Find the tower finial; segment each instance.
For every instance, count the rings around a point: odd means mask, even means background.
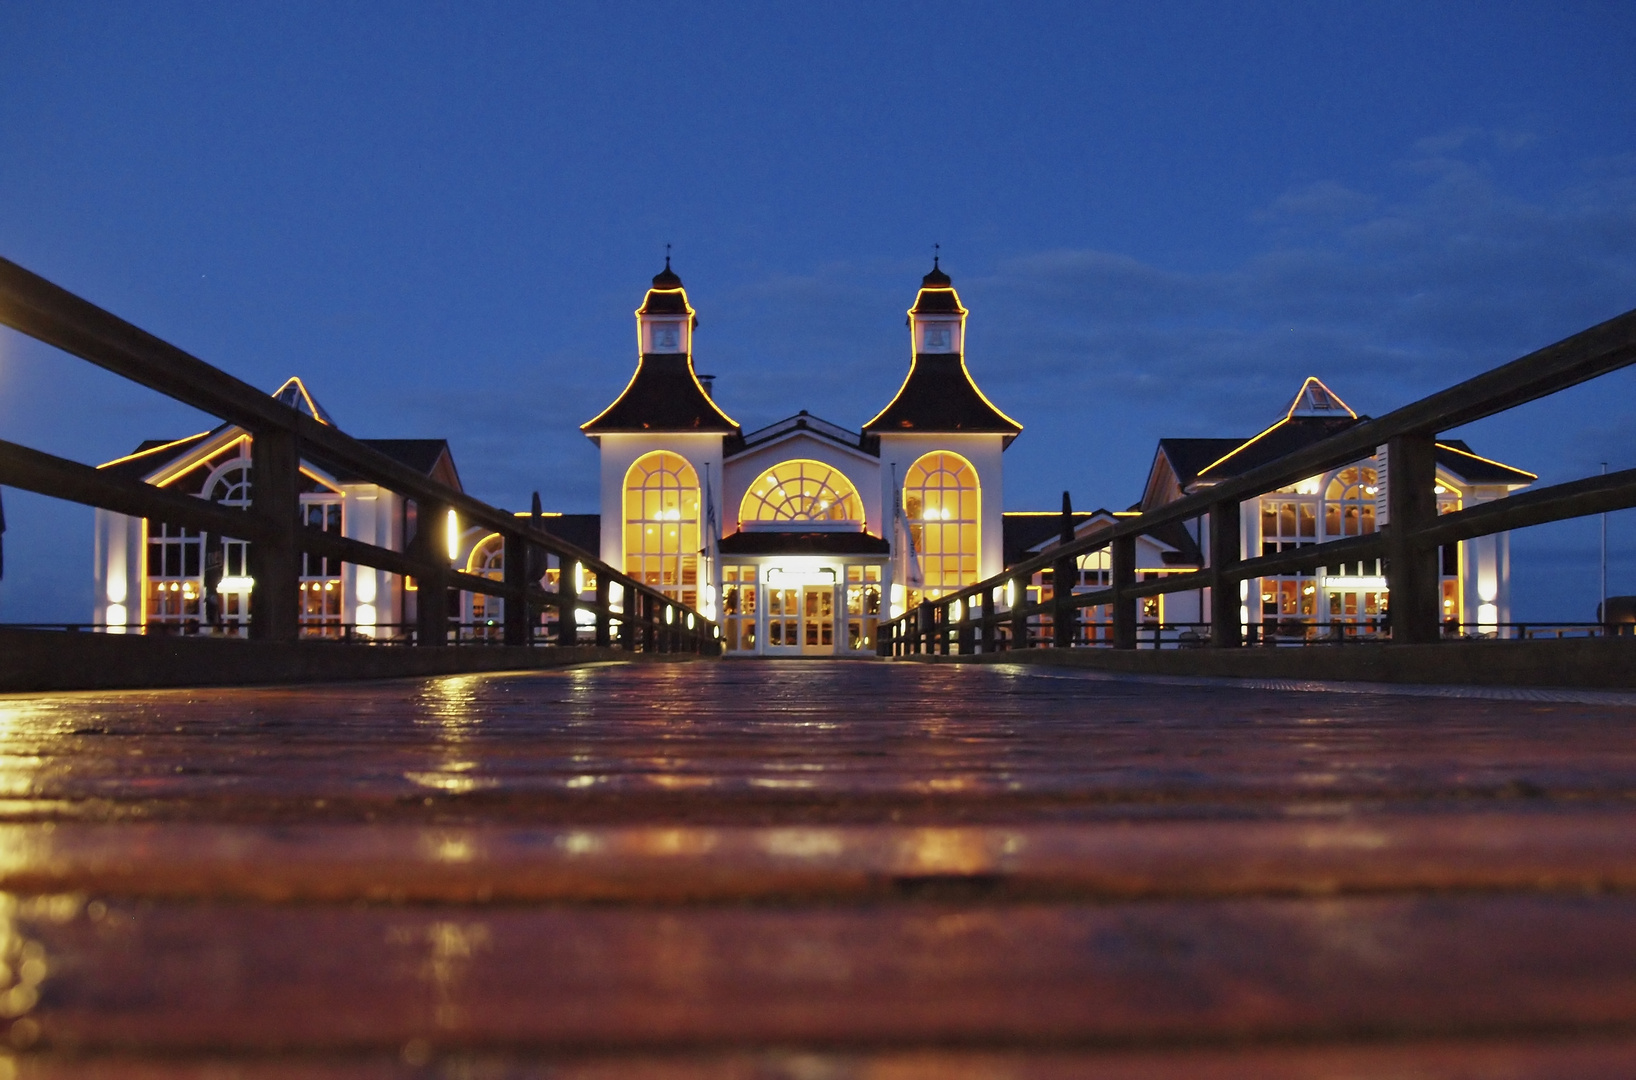
[[[665,266],[666,270],[670,270],[671,251],[672,245],[668,243],[664,246],[666,247]]]
[[[940,251],[940,243],[934,243],[934,269],[939,269]]]

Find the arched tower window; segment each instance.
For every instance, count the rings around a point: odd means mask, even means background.
[[[919,558],[927,598],[934,598],[946,591],[974,583],[978,578],[978,560],[980,548],[980,485],[975,468],[961,456],[952,452],[936,451],[921,457],[906,471],[903,492],[904,507]]]
[[[739,514],[740,522],[844,522],[862,524],[864,516],[855,485],[839,470],[817,461],[797,459],[780,463],[759,476],[744,496]]]
[[[1363,535],[1376,531],[1375,514],[1377,483],[1376,469],[1364,466],[1353,466],[1341,470],[1329,481],[1325,495],[1325,536],[1331,538]]]
[[[696,606],[697,600],[700,539],[700,508],[699,485],[696,471],[683,457],[668,451],[656,451],[639,458],[627,472],[624,488],[624,543],[626,574],[663,592],[687,606]]]

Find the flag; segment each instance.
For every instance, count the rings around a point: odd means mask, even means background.
[[[901,557],[902,583],[906,589],[920,589],[924,587],[923,575],[914,543],[912,527],[904,515],[902,492],[897,482],[894,463],[892,470],[893,496],[893,548]]]
[[[715,618],[715,596],[719,591],[718,574],[720,530],[711,479],[712,472],[708,463],[705,468],[705,534],[702,552],[706,560],[705,581],[709,588],[710,603],[707,617]]]

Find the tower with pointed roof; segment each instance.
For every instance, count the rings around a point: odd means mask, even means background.
[[[664,268],[654,276],[635,315],[638,343],[638,365],[622,393],[600,413],[580,428],[598,447],[601,460],[601,558],[687,603],[703,606],[705,582],[698,577],[706,518],[720,489],[724,439],[740,435],[740,425],[718,407],[695,372],[692,345],[698,317],[667,253]],[[648,478],[661,503],[627,514],[627,492],[644,489],[637,481]]]
[[[901,576],[922,578],[926,592],[933,593],[998,573],[1003,568],[1002,531],[1002,454],[1023,427],[998,408],[979,388],[966,365],[964,333],[968,311],[936,257],[933,268],[924,277],[906,318],[911,338],[911,368],[891,402],[863,426],[862,432],[879,440],[883,505],[906,517],[908,538],[918,536],[916,569],[905,566]],[[914,494],[930,465],[941,463],[961,471],[938,470],[939,484],[953,476],[976,490],[957,498]],[[969,522],[971,535],[951,531],[942,521]]]

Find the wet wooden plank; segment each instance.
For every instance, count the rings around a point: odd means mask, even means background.
[[[1547,813],[1371,815],[1339,820],[1167,821],[999,826],[570,827],[358,825],[255,826],[184,823],[0,825],[0,889],[29,893],[76,892],[133,897],[244,899],[266,901],[526,902],[873,901],[958,896],[989,901],[1067,897],[1108,899],[1483,890],[1570,891],[1636,889],[1636,809]]]
[[[18,904],[8,919],[15,956],[38,960],[0,1000],[44,1047],[279,1052],[397,1047],[417,1037],[442,1046],[664,1047],[673,1046],[1206,1041],[1573,1032],[1636,1026],[1636,897],[1481,896],[1159,902],[1107,906],[1050,904],[632,908],[584,906],[427,908],[46,901]]]
[[[280,1060],[252,1057],[157,1058],[115,1054],[92,1056],[54,1054],[24,1058],[16,1080],[344,1080],[415,1080],[429,1075],[477,1080],[950,1080],[1171,1080],[1328,1080],[1629,1080],[1636,1065],[1636,1039],[1593,1037],[1562,1039],[1415,1042],[1381,1045],[1238,1047],[1197,1047],[1180,1050],[1149,1049],[1008,1051],[987,1049],[854,1052],[781,1050],[753,1052],[681,1051],[661,1056],[645,1054],[597,1054],[438,1053],[429,1045],[411,1041],[395,1053],[311,1056]]]
[[[474,676],[347,686],[83,694],[0,698],[0,817],[26,819],[389,820],[744,823],[794,821],[959,823],[1168,815],[1281,813],[1291,803],[1525,803],[1547,798],[1620,803],[1636,795],[1636,744],[1627,708],[1095,683],[986,668],[860,664],[714,664],[651,668],[612,667],[553,674]]]

